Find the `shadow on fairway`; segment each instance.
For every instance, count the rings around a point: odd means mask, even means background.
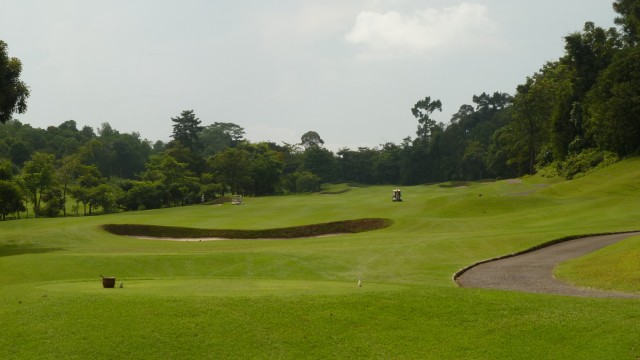
[[[61,248],[56,248],[40,247],[36,245],[22,245],[8,244],[0,245],[0,257],[14,256],[18,255],[33,254],[40,254],[47,253],[65,250]]]

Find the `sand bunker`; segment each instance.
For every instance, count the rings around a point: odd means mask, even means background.
[[[316,237],[370,231],[386,228],[392,224],[391,219],[375,218],[360,219],[340,221],[291,227],[270,229],[254,230],[220,229],[204,229],[153,225],[131,224],[113,224],[101,225],[102,229],[113,234],[118,235],[140,238],[163,240],[186,241],[209,241],[235,239],[286,239]]]

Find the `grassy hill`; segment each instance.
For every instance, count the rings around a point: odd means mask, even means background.
[[[392,186],[378,187],[336,186],[323,194],[245,199],[245,205],[196,206],[91,217],[10,221],[0,223],[0,359],[66,358],[112,359],[117,358],[298,358],[566,359],[639,358],[640,354],[638,300],[594,299],[458,288],[451,278],[454,272],[474,262],[523,249],[564,236],[640,229],[640,159],[635,157],[571,182],[532,176],[518,181],[444,184],[403,188],[404,203],[391,203]],[[392,226],[380,230],[331,236],[293,239],[198,241],[185,242],[138,239],[110,234],[100,227],[106,224],[140,224],[212,229],[258,230],[293,227],[365,218],[392,219]],[[561,266],[559,276],[583,285],[640,292],[640,282],[632,275],[639,270],[640,239],[634,238]],[[124,288],[102,289],[99,275],[115,276]],[[625,271],[602,273],[616,264]]]

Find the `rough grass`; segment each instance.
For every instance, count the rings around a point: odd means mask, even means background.
[[[389,195],[394,186],[357,188],[341,194],[251,198],[245,206],[193,206],[90,217],[9,221],[0,223],[0,358],[5,359],[228,358],[331,359],[637,359],[640,355],[638,299],[591,299],[500,291],[457,288],[451,277],[458,270],[477,261],[519,251],[566,236],[640,229],[640,159],[630,159],[572,181],[527,176],[522,182],[469,183],[464,187],[417,186],[402,188],[404,203],[392,203]],[[392,219],[393,226],[373,231],[314,238],[196,242],[153,241],[117,236],[99,228],[106,224],[132,224],[203,229],[257,230],[287,228],[365,218]],[[630,255],[626,265],[630,274],[640,268],[634,260],[640,245],[636,239],[628,239],[604,252],[594,253],[588,263],[605,262],[612,264]],[[617,272],[610,277],[613,283],[627,285],[626,291],[640,291],[638,282]],[[102,289],[99,274],[115,276],[124,288]]]

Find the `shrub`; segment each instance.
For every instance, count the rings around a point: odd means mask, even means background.
[[[615,154],[611,152],[594,149],[586,149],[579,153],[569,156],[563,161],[557,163],[558,173],[567,179],[577,178],[585,175],[597,168],[605,167],[614,163],[619,160]]]

